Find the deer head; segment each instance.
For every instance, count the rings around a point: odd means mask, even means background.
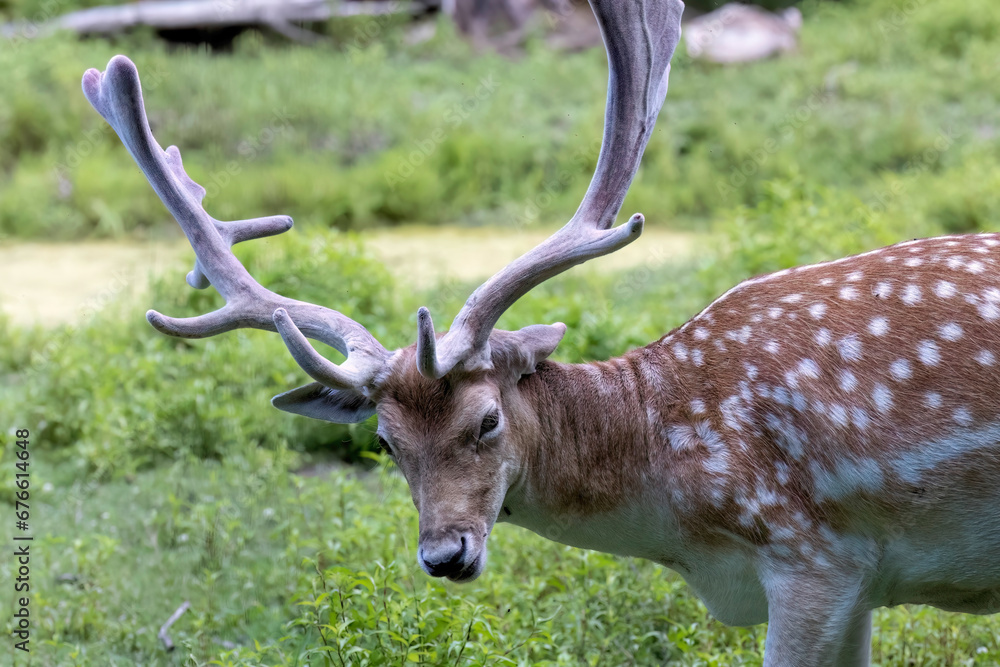
[[[531,288],[573,266],[623,247],[640,236],[645,219],[638,213],[618,227],[613,226],[665,98],[671,57],[680,37],[680,19],[684,6],[680,0],[591,0],[608,51],[609,82],[603,143],[593,179],[575,215],[562,229],[500,271],[472,293],[446,333],[436,334],[429,310],[420,308],[416,344],[394,352],[387,351],[362,325],[332,309],[283,297],[259,285],[230,251],[234,243],[284,232],[293,224],[287,215],[226,222],[213,219],[200,205],[206,191],[186,175],[176,146],[163,151],[148,128],[137,69],[124,55],[113,58],[103,73],[91,68],[83,76],[83,92],[98,112],[110,123],[188,238],[197,257],[186,282],[197,289],[214,285],[227,302],[222,309],[195,318],[175,319],[150,310],[146,317],[155,329],[167,335],[199,339],[243,327],[279,332],[293,358],[315,382],[274,397],[273,406],[289,412],[338,423],[359,422],[377,413],[379,440],[403,472],[420,515],[419,562],[429,574],[459,581],[475,579],[485,566],[487,537],[503,508],[505,496],[524,471],[525,452],[544,440],[536,397],[525,388],[525,380],[554,351],[565,331],[564,324],[536,325],[512,332],[493,329],[502,314]],[[324,342],[347,356],[339,366],[319,354],[306,339]]]

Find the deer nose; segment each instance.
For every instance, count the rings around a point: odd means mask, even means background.
[[[466,541],[464,536],[456,533],[436,538],[422,540],[418,552],[418,558],[421,565],[428,574],[435,577],[453,576],[458,574],[465,568]]]

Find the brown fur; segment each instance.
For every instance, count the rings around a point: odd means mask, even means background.
[[[996,444],[976,449],[962,431],[997,422],[1000,399],[1000,359],[990,366],[973,360],[981,349],[1000,351],[1000,319],[966,296],[991,289],[998,269],[991,254],[975,252],[984,237],[963,237],[957,247],[940,240],[887,249],[870,255],[748,282],[663,339],[610,361],[573,365],[542,361],[534,373],[520,374],[526,357],[497,331],[490,371],[455,371],[442,380],[428,380],[417,372],[412,348],[400,351],[376,396],[382,429],[391,436],[421,515],[421,534],[453,521],[472,522],[487,534],[512,489],[532,500],[528,512],[572,522],[656,505],[670,510],[686,544],[694,549],[769,548],[799,563],[831,547],[831,535],[890,535],[926,539],[926,521],[941,522],[963,497],[975,505],[995,497],[1000,461]],[[923,456],[929,440],[955,438],[959,452],[916,471],[919,481],[905,479],[904,454]],[[506,422],[502,437],[488,446],[476,446],[475,437],[484,406],[492,401],[502,408]],[[947,268],[955,255],[984,262],[983,274]],[[955,282],[957,296],[941,299],[933,293],[942,276]],[[921,361],[920,342],[934,338],[939,359]],[[888,370],[896,359],[908,360],[906,377],[894,378]],[[959,339],[942,338],[941,328],[953,322],[963,327]],[[929,391],[941,393],[941,406],[933,409],[921,405]],[[885,316],[890,329],[877,335],[870,330],[872,319]],[[922,288],[919,301],[900,300],[909,284]],[[890,390],[891,400],[883,405],[873,392],[880,383]],[[841,372],[853,372],[857,386],[843,388]],[[903,259],[923,257],[922,265],[900,270]],[[847,339],[857,340],[859,354],[842,346]],[[811,315],[814,304],[824,305],[821,317]],[[844,287],[856,288],[857,295],[843,297]],[[968,425],[954,421],[966,409]],[[771,339],[781,344],[769,352]]]

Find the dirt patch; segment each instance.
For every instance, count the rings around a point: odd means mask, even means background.
[[[17,324],[50,326],[77,320],[118,300],[144,292],[148,285],[150,276],[181,264],[186,259],[184,242],[168,243],[79,242],[68,244],[45,244],[33,243],[0,246],[0,310]]]
[[[118,300],[141,296],[148,287],[150,277],[166,270],[190,265],[194,255],[183,241],[147,243],[109,242],[82,242],[67,244],[24,243],[0,246],[0,310],[16,324],[50,326],[75,321]],[[405,284],[420,288],[430,287],[446,279],[469,281],[486,278],[549,235],[543,231],[512,232],[508,229],[407,228],[366,233],[365,240],[371,249]],[[584,270],[615,271],[644,264],[654,266],[693,253],[699,238],[696,234],[649,230],[638,241],[613,254],[589,263]],[[182,282],[177,289],[187,289]]]
[[[547,237],[550,232],[533,230],[515,232],[502,228],[481,228],[471,229],[410,227],[399,230],[373,232],[365,236],[366,243],[387,265],[395,274],[417,287],[431,287],[445,279],[471,280],[485,279]],[[700,236],[692,233],[652,230],[646,230],[639,240],[610,255],[593,260],[582,269],[603,272],[614,272],[642,265],[657,266],[665,262],[693,254]]]

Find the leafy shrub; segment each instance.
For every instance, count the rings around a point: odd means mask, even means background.
[[[39,331],[13,335],[18,356],[1,357],[13,399],[0,409],[11,423],[30,424],[42,447],[70,456],[82,467],[99,476],[120,475],[189,453],[200,458],[223,458],[230,449],[248,446],[274,447],[289,441],[300,449],[332,448],[350,459],[369,444],[370,432],[364,425],[340,426],[286,415],[268,406],[270,396],[308,381],[275,335],[242,330],[200,342],[169,338],[155,332],[140,317],[141,307],[130,306],[127,313],[82,313],[80,322],[49,332]],[[249,244],[239,252],[263,283],[291,297],[328,304],[372,326],[373,333],[388,341],[404,327],[391,325],[399,318],[393,298],[392,281],[383,267],[359,250],[356,240],[334,235],[291,234]],[[154,282],[152,307],[174,316],[191,316],[219,307],[222,299],[212,290],[190,290],[178,274]]]
[[[193,176],[209,189],[207,207],[220,218],[287,212],[303,223],[357,230],[380,224],[548,224],[571,215],[592,173],[597,154],[606,81],[606,62],[600,50],[560,55],[534,45],[518,60],[473,54],[444,21],[431,43],[409,47],[388,25],[373,38],[351,40],[347,48],[274,47],[248,32],[228,56],[181,48],[171,51],[139,40],[74,42],[62,35],[1,51],[0,164],[9,177],[0,187],[0,235],[43,238],[109,236],[160,229],[171,224],[118,141],[79,93],[79,76],[87,66],[101,67],[120,49],[130,53],[142,72],[151,124],[162,143],[180,145]],[[625,207],[645,212],[651,224],[692,225],[720,218],[729,208],[767,200],[766,183],[796,176],[862,197],[881,184],[881,172],[903,174],[946,133],[954,143],[927,168],[951,168],[970,147],[996,151],[999,141],[988,120],[999,104],[992,27],[1000,23],[1000,5],[983,0],[972,3],[878,1],[870,3],[807,3],[801,53],[734,69],[692,62],[679,50],[667,102]]]

